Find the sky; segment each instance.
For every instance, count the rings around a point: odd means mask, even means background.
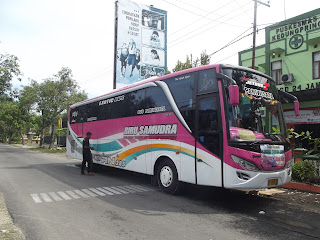
[[[14,80],[13,85],[17,88],[29,84],[30,78],[39,82],[54,75],[63,67],[69,67],[73,73],[73,77],[77,82],[81,89],[88,93],[90,98],[104,94],[112,90],[113,82],[114,28],[115,5],[113,0],[1,0],[0,5],[0,54],[12,54],[18,57],[23,76],[21,82]],[[213,0],[135,0],[141,4],[150,5],[168,12],[167,32],[168,44],[168,69],[172,70],[178,60],[185,61],[187,55],[192,54],[195,59],[204,50],[209,54],[216,52],[238,36],[244,36],[252,32],[254,10],[254,0],[227,0],[223,1]],[[320,6],[317,0],[269,0],[270,8],[258,3],[257,14],[257,24],[259,30],[257,36],[257,45],[265,44],[264,28],[269,25],[316,9]],[[252,44],[252,34],[212,55],[210,64],[219,63],[238,64],[238,52],[250,48]],[[261,0],[266,3],[269,1]]]

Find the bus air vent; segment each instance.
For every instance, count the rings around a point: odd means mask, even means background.
[[[247,174],[241,172],[237,172],[238,179],[239,178],[245,180],[249,180],[251,177]]]

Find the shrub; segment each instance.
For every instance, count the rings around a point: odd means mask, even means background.
[[[292,176],[293,180],[301,182],[308,182],[312,179],[316,177],[316,169],[313,163],[309,161],[305,160],[304,161],[296,162],[292,168]]]

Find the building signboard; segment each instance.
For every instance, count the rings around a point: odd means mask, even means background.
[[[320,123],[320,108],[310,108],[308,109],[304,109],[300,110],[300,114],[297,116],[296,116],[294,111],[288,111],[284,112],[284,116],[287,124],[293,124],[291,123],[298,124],[311,124]]]

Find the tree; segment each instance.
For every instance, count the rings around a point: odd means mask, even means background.
[[[13,94],[12,89],[12,83],[11,83],[15,75],[17,77],[21,75],[20,67],[18,61],[19,61],[17,57],[13,55],[5,54],[0,54],[0,99],[5,100],[8,96]],[[18,80],[22,80],[19,77]]]
[[[206,50],[205,50],[201,53],[200,58],[200,65],[208,65],[210,64],[210,60],[211,56],[209,56],[206,52]]]
[[[18,102],[12,101],[1,101],[0,104],[0,130],[1,134],[2,142],[6,142],[8,138],[8,140],[10,144],[14,135],[20,135],[23,141],[23,134],[26,129],[28,118],[28,117]]]
[[[193,61],[193,57],[191,53],[190,58],[187,54],[186,59],[186,61],[185,62],[181,62],[179,59],[176,64],[176,65],[172,70],[172,72],[175,72],[191,68],[200,66],[201,65],[206,65],[210,64],[210,57],[206,52],[205,50],[201,53],[200,58],[201,59],[197,58],[197,59]]]
[[[46,79],[40,83],[35,82],[37,81],[32,80],[29,86],[24,87],[20,94],[21,100],[25,105],[35,109],[41,116],[41,135],[40,146],[42,146],[46,127],[51,127],[51,141],[49,148],[53,148],[54,139],[55,125],[60,114],[68,110],[69,106],[79,101],[87,99],[87,95],[84,91],[80,91],[80,89],[76,82],[72,78],[72,73],[71,69],[67,68],[62,68],[58,73],[51,78]]]

